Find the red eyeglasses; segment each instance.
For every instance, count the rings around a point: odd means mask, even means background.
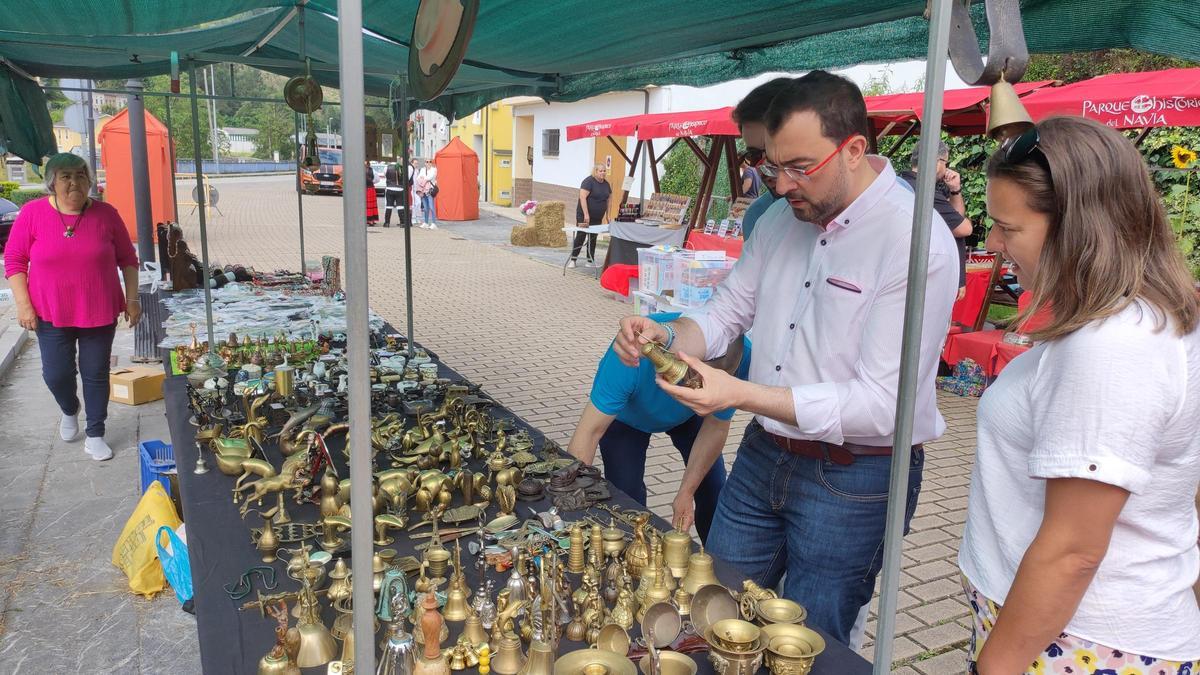
[[[811,168],[805,169],[794,167],[782,167],[770,162],[764,162],[756,168],[762,176],[776,180],[781,174],[785,174],[792,179],[798,182],[805,182],[812,181],[810,177],[834,159],[858,134],[854,134],[848,137],[839,144],[836,149],[820,162]]]

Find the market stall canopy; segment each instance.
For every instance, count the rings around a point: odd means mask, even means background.
[[[739,135],[738,125],[732,119],[732,106],[719,109],[679,112],[651,113],[604,119],[566,127],[567,141],[608,136],[627,136],[636,134],[639,140],[707,135]]]
[[[621,2],[489,0],[481,6],[466,60],[444,95],[421,106],[459,117],[506,96],[529,95],[557,101],[575,101],[609,91],[636,89],[651,84],[706,85],[772,71],[838,67],[861,63],[925,57],[927,29],[924,0],[809,0],[799,12],[794,4],[717,0]],[[0,56],[34,76],[120,78],[170,72],[170,52],[199,63],[238,62],[289,75],[301,74],[296,0],[209,0],[193,3],[140,0],[5,0],[5,21],[0,33]],[[1029,51],[1044,53],[1126,47],[1200,61],[1200,42],[1177,38],[1200,31],[1200,4],[1175,0],[1117,0],[1100,4],[1088,0],[1029,0],[1021,11]],[[366,92],[387,97],[394,76],[404,71],[417,2],[398,0],[363,0]],[[337,0],[299,0],[305,8],[305,51],[313,60],[313,75],[325,85],[337,86]],[[975,2],[971,9],[981,43],[988,39],[983,3]]]
[[[952,135],[977,135],[986,133],[986,115],[985,108],[990,92],[990,87],[972,87],[963,89],[945,90],[944,95],[942,128]],[[898,134],[908,129],[908,122],[919,121],[923,115],[925,92],[914,92],[869,96],[865,97],[869,117],[876,135],[886,132]],[[1055,84],[1054,80],[1033,82],[1018,82],[1013,86],[1018,95],[1022,96]]]
[[[1021,100],[1035,122],[1056,114],[1079,115],[1099,121],[1109,126],[1122,129],[1173,126],[1200,126],[1200,68],[1189,68],[1132,73],[1109,74],[1059,87],[1042,89]]]

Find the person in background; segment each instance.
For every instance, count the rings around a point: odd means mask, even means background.
[[[388,163],[385,173],[385,200],[384,227],[390,227],[390,219],[394,210],[402,210],[406,208],[403,202],[404,190],[412,184],[414,170],[411,164],[407,170],[407,177],[405,178],[402,173],[403,169],[398,162]],[[398,214],[401,226],[405,224],[405,214]],[[407,208],[412,208],[410,203]]]
[[[437,229],[435,202],[435,197],[437,189],[437,169],[430,160],[426,159],[422,162],[422,167],[416,174],[415,181],[415,191],[420,200],[422,215],[422,229]]]
[[[959,255],[959,300],[965,295],[966,275],[966,250],[965,239],[973,232],[973,223],[966,215],[966,209],[964,199],[961,194],[961,177],[958,172],[948,167],[949,149],[945,142],[939,141],[937,168],[937,180],[935,186],[933,206],[936,212],[941,215],[954,236]],[[900,173],[899,177],[905,180],[915,191],[918,167],[918,147],[914,146],[911,156],[911,169]]]
[[[368,227],[377,225],[379,220],[378,205],[378,197],[374,185],[375,176],[369,162],[365,162],[366,172],[366,219]]]
[[[707,540],[713,515],[726,475],[724,464],[719,459],[727,438],[733,409],[722,410],[706,416],[698,416],[663,392],[655,383],[656,373],[651,362],[643,357],[635,367],[624,364],[610,346],[601,360],[594,379],[590,397],[568,446],[568,452],[587,465],[593,463],[598,445],[604,462],[606,479],[644,506],[647,500],[647,489],[644,479],[647,449],[652,434],[666,433],[687,465],[673,504],[673,524],[686,531],[695,523],[702,541]],[[713,365],[743,378],[748,374],[751,346],[739,336]],[[657,320],[670,321],[680,316],[676,313],[651,315]]]
[[[1019,321],[1050,307],[1049,321],[1031,333],[1035,346],[1013,360],[983,395],[978,406],[977,445],[959,562],[974,621],[968,668],[983,675],[1101,673],[1127,675],[1195,673],[1200,666],[1200,610],[1191,589],[1200,571],[1195,496],[1200,474],[1200,300],[1139,150],[1116,130],[1082,117],[1049,118],[1001,146],[988,162],[987,207],[993,221],[986,247],[1011,261],[1021,285],[1034,295]]]
[[[110,460],[113,452],[104,439],[109,395],[110,356],[118,315],[123,314],[131,326],[137,323],[142,312],[138,298],[138,270],[136,253],[121,217],[113,206],[88,198],[93,179],[86,161],[72,153],[60,153],[48,159],[44,173],[49,196],[25,204],[15,221],[4,252],[5,272],[13,292],[20,326],[37,332],[44,380],[61,410],[60,437],[67,442],[78,437],[80,404],[77,394],[76,361],[81,381],[87,422],[84,449],[93,460]],[[124,291],[118,279],[117,269],[124,277]]]
[[[614,348],[625,364],[634,365],[642,342],[662,341],[701,375],[703,386],[697,389],[658,383],[666,392],[701,416],[730,406],[753,413],[713,519],[709,550],[764,587],[774,587],[786,571],[782,595],[808,608],[808,621],[846,644],[862,607],[870,601],[880,567],[890,487],[903,317],[907,298],[908,254],[913,228],[914,196],[896,176],[886,158],[868,155],[866,104],[859,89],[846,78],[815,70],[787,84],[772,100],[766,115],[768,161],[758,167],[763,176],[776,176],[775,190],[784,197],[767,209],[730,273],[703,307],[665,325],[642,316],[624,318]],[[911,454],[899,471],[908,481],[901,495],[906,530],[920,493],[925,444],[943,434],[946,425],[937,408],[934,382],[957,285],[957,256],[951,235],[937,217],[917,226],[930,228],[927,287],[918,367]],[[721,353],[732,338],[753,328],[755,348],[748,382],[734,378],[696,359]]]
[[[753,199],[758,198],[761,191],[762,181],[760,176],[754,166],[750,163],[749,159],[743,155],[741,176],[742,180],[741,191],[743,196]]]
[[[743,214],[742,225],[743,239],[748,240],[758,219],[778,197],[774,192],[774,180],[763,175],[755,169],[765,158],[767,132],[765,122],[765,115],[772,99],[791,82],[792,78],[781,77],[773,79],[755,88],[744,97],[733,110],[732,117],[738,125],[745,148],[742,154],[742,165],[754,170],[755,175],[759,176],[761,183],[755,199]],[[748,197],[746,182],[746,171],[743,169],[743,191]]]
[[[585,178],[581,184],[579,192],[576,216],[577,226],[581,228],[607,223],[609,206],[613,192],[611,186],[606,180],[607,168],[606,164],[596,164],[592,174]],[[587,242],[587,266],[595,266],[596,233],[576,232],[568,266],[575,267],[577,258],[586,239]]]

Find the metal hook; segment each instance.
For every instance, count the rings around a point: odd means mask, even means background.
[[[985,0],[987,23],[990,35],[986,62],[982,54],[970,12],[971,0],[927,0],[931,2],[952,2],[951,13],[951,31],[949,45],[949,57],[957,73],[969,85],[990,86],[1003,79],[1011,83],[1020,81],[1028,65],[1029,55],[1023,32],[1019,0]]]

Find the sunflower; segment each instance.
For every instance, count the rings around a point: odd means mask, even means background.
[[[1187,169],[1197,158],[1197,152],[1179,145],[1172,146],[1171,154],[1175,167],[1179,169]]]

